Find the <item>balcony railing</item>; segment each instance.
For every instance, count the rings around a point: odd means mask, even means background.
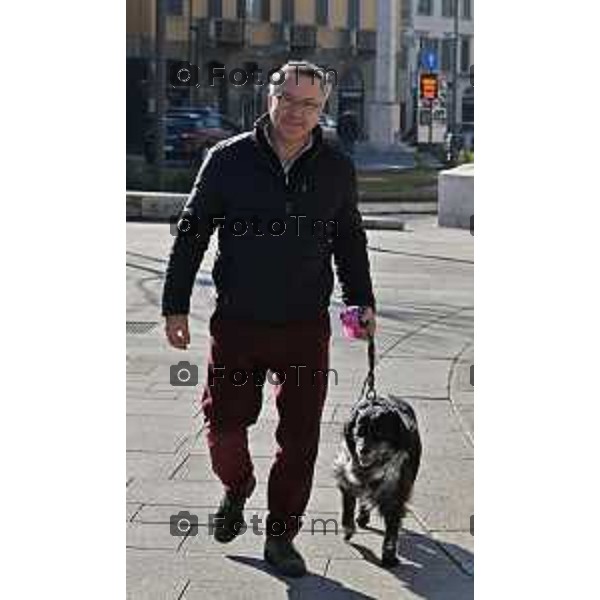
[[[226,19],[202,18],[197,21],[197,31],[199,38],[199,42],[201,46],[229,45],[234,46],[242,46],[244,42],[244,35],[243,22],[241,21]]]
[[[220,19],[215,19],[215,37],[218,42],[225,44],[239,45],[243,44],[243,21]]]
[[[376,32],[368,30],[358,30],[356,33],[356,45],[359,52],[364,53],[375,53],[377,45],[376,36]]]
[[[291,48],[316,48],[317,30],[316,26],[308,25],[294,25],[291,27],[290,44]]]
[[[247,30],[246,41],[244,35],[244,22],[235,20],[202,18],[197,20],[195,25],[199,46],[210,47],[215,47],[219,45],[242,46],[246,43],[252,46],[259,46],[270,45],[272,50],[292,49],[313,49],[317,47],[318,27],[311,25],[298,25],[282,23],[246,23]],[[336,40],[333,47],[344,51],[349,50],[355,53],[366,54],[374,54],[376,50],[376,32],[371,30],[343,29],[334,29]]]

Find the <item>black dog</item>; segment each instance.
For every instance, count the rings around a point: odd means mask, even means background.
[[[401,519],[406,515],[406,503],[410,497],[419,468],[422,449],[415,413],[410,405],[400,398],[377,397],[373,399],[364,399],[354,406],[349,420],[344,426],[344,436],[343,445],[334,463],[334,475],[342,494],[342,524],[346,540],[350,539],[355,531],[354,517],[356,502],[359,498],[359,513],[356,523],[363,528],[368,525],[370,508],[376,507],[385,521],[385,534],[382,549],[382,565],[387,567],[398,564],[397,543]]]

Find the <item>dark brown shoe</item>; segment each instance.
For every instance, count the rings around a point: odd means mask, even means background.
[[[307,572],[306,566],[303,558],[290,541],[276,537],[267,537],[265,542],[264,555],[266,562],[273,566],[280,574],[291,577],[299,577],[304,576]]]
[[[247,499],[252,493],[257,482],[254,478],[249,485],[246,495],[242,496],[237,496],[228,492],[225,493],[217,510],[214,516],[215,529],[214,530],[214,539],[221,543],[229,543],[245,529],[246,525],[243,514],[243,510]]]

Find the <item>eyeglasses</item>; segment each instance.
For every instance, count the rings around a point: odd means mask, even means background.
[[[321,108],[321,104],[310,100],[298,100],[287,94],[284,93],[277,96],[281,105],[282,109],[290,111],[294,109],[300,109],[302,113],[309,115],[318,112]]]

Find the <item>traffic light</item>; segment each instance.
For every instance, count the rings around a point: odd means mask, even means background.
[[[436,73],[420,73],[420,95],[422,99],[426,99],[431,100],[437,99],[439,91],[439,87],[438,76]]]

